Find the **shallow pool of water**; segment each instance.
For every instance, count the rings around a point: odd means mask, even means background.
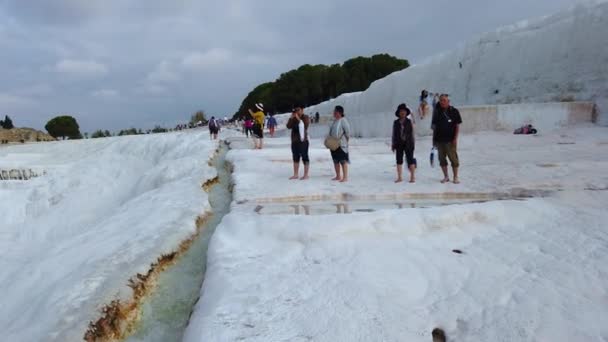
[[[233,211],[248,214],[252,213],[260,215],[322,215],[341,214],[366,213],[389,209],[401,209],[424,208],[473,203],[481,203],[498,200],[513,199],[521,199],[526,197],[501,198],[481,197],[477,198],[473,197],[463,197],[464,198],[428,199],[377,200],[370,200],[328,201],[324,200],[320,201],[310,201],[276,202],[266,201],[263,203],[244,203],[234,207]]]

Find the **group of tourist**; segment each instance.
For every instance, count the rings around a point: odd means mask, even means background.
[[[442,183],[450,182],[448,170],[448,161],[451,166],[453,176],[452,181],[456,184],[460,183],[458,175],[459,159],[457,150],[460,127],[462,119],[458,110],[450,104],[449,96],[445,94],[436,94],[432,114],[433,146],[437,149],[438,158],[443,174]],[[396,183],[403,182],[403,165],[406,164],[409,172],[409,182],[413,184],[416,180],[415,176],[417,165],[417,161],[415,157],[415,117],[406,104],[402,103],[397,108],[395,112],[396,119],[393,124],[392,130],[391,149],[395,154],[397,174]],[[293,163],[293,174],[291,180],[309,180],[310,163],[309,152],[310,144],[308,130],[312,122],[318,122],[318,115],[312,118],[304,113],[303,106],[297,106],[292,112],[286,126],[291,132],[291,147]],[[347,182],[349,174],[349,144],[351,133],[351,129],[342,106],[335,106],[333,113],[333,120],[324,143],[330,151],[336,176],[331,180],[341,182]],[[263,129],[265,121],[264,108],[260,102],[256,106],[257,111],[249,110],[251,117],[252,132],[254,139],[255,149],[263,149]],[[423,107],[419,112],[422,118],[429,109]],[[303,164],[303,174],[300,178],[300,164]],[[276,125],[275,120],[271,131],[273,135]],[[421,96],[426,95],[425,99],[430,96],[425,90]]]
[[[448,160],[451,165],[453,176],[452,180],[456,185],[460,182],[458,177],[459,159],[457,150],[459,134],[459,129],[462,119],[458,110],[451,105],[448,94],[437,95],[437,102],[433,109],[432,119],[433,139],[433,146],[437,149],[439,163],[443,173],[442,183],[450,182],[448,171]],[[391,149],[395,154],[397,173],[396,183],[403,182],[403,166],[405,162],[410,175],[409,182],[414,184],[417,162],[414,156],[415,146],[415,119],[411,111],[403,102],[397,108],[395,112],[396,119],[393,124],[392,130]],[[334,120],[330,127],[325,143],[326,147],[330,150],[336,176],[331,180],[342,182],[348,182],[349,146],[351,130],[342,106],[336,106],[333,113]],[[287,124],[287,128],[291,130],[291,145],[293,160],[293,171],[292,180],[298,179],[305,180],[309,178],[309,167],[310,161],[308,153],[309,143],[308,128],[312,119],[303,113],[303,107],[296,107],[293,112]],[[299,178],[300,161],[304,166],[304,175]]]

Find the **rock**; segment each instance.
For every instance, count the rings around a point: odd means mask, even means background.
[[[14,128],[9,130],[0,128],[0,144],[23,143],[39,142],[52,141],[56,141],[56,139],[46,133],[29,128]]]

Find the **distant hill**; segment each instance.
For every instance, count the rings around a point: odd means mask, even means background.
[[[46,133],[29,128],[14,128],[9,130],[0,128],[0,144],[17,143],[35,142],[50,141],[55,141],[56,139]]]
[[[237,118],[247,113],[248,109],[254,109],[256,103],[261,102],[268,113],[281,113],[290,111],[296,105],[311,106],[336,97],[344,93],[360,91],[367,89],[371,83],[392,73],[409,67],[409,62],[404,59],[400,59],[387,54],[380,54],[370,57],[356,57],[341,64],[327,65],[311,65],[307,64],[283,74],[275,81],[262,84],[253,89],[243,101],[234,117]]]

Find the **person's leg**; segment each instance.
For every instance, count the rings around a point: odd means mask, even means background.
[[[304,166],[304,174],[301,180],[304,180],[309,179],[309,166],[310,162],[308,154],[309,147],[309,143],[310,142],[306,141],[300,144],[301,148],[301,153],[302,159]]]
[[[342,168],[342,172],[343,176],[341,180],[339,181],[343,183],[348,181],[348,163],[347,161],[343,161],[341,164]]]
[[[404,150],[402,146],[397,146],[395,150],[396,155],[397,173],[397,178],[394,183],[399,183],[403,181],[402,175],[403,173],[403,162],[404,162],[403,158]]]
[[[410,174],[410,178],[409,182],[414,184],[415,180],[415,170],[417,165],[416,161],[414,157],[414,150],[412,149],[407,149],[406,152],[406,156],[408,167]]]
[[[449,182],[449,178],[447,166],[448,166],[447,159],[447,144],[445,143],[437,142],[438,159],[444,176],[443,180],[440,182],[444,183]]]
[[[337,155],[337,151],[330,151],[333,163],[336,176],[331,180],[336,181],[342,180],[341,179],[341,172],[339,163]]]
[[[299,164],[301,163],[293,161],[293,176],[288,179],[293,180],[298,179],[299,171]]]
[[[297,144],[292,142],[291,146],[293,165],[293,175],[288,179],[293,180],[298,179],[299,175],[300,154],[299,153],[297,146]]]
[[[459,182],[460,184],[458,170],[459,172],[459,157],[458,155],[456,146],[454,144],[450,143],[448,146],[448,158],[449,158],[453,173],[453,181],[455,184],[459,184]]]
[[[403,171],[403,164],[397,164],[396,168],[397,170],[397,180],[396,178],[395,183],[399,183],[403,181],[402,175]]]
[[[341,179],[341,171],[340,164],[335,162],[334,163],[334,168],[336,175],[334,178],[331,179],[334,181],[340,181]]]

